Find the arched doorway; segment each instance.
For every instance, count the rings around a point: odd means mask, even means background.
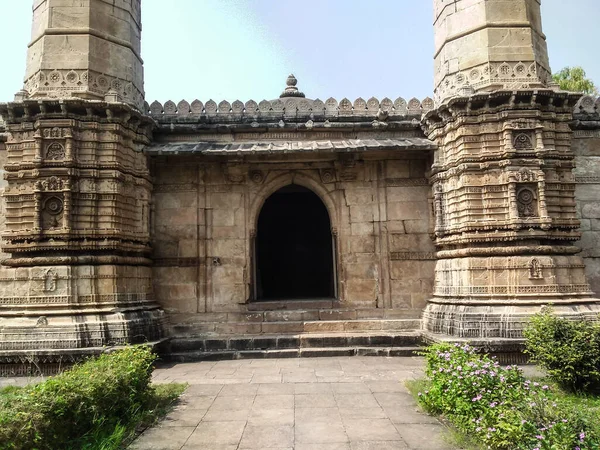
[[[266,200],[259,214],[255,246],[256,270],[255,276],[257,300],[316,299],[334,298],[336,294],[335,283],[334,243],[332,238],[330,217],[327,210],[320,197],[307,188],[292,184],[279,189]]]

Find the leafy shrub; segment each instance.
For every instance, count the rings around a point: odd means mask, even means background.
[[[573,321],[554,316],[550,308],[545,308],[543,312],[533,317],[529,325],[524,332],[526,339],[526,353],[530,355],[532,361],[538,364],[547,371],[548,375],[565,389],[576,392],[596,390],[600,387],[600,324],[588,321]]]
[[[0,396],[0,449],[32,449],[82,448],[77,442],[90,433],[98,433],[98,430],[113,430],[137,414],[152,394],[150,384],[155,356],[148,347],[130,347],[110,354],[105,354],[76,366],[70,370],[39,384],[16,390],[4,392]]]
[[[502,367],[494,359],[476,353],[469,345],[435,344],[426,351],[428,387],[418,395],[419,403],[429,412],[447,417],[461,432],[474,438],[486,448],[508,450],[524,449],[543,450],[569,449],[586,450],[600,449],[600,437],[598,433],[597,416],[586,411],[579,411],[577,407],[551,391],[549,386],[525,379],[517,366]]]

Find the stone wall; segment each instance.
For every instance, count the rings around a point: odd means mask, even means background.
[[[253,296],[252,249],[258,215],[265,200],[280,188],[293,183],[309,188],[321,198],[328,209],[337,244],[338,280],[339,299],[343,308],[398,308],[418,317],[432,291],[434,266],[434,247],[429,235],[430,225],[429,187],[425,173],[428,166],[428,151],[408,157],[384,153],[364,159],[358,155],[324,155],[271,157],[268,161],[247,159],[242,162],[224,158],[209,160],[190,156],[154,157],[152,163],[154,182],[153,211],[154,285],[157,299],[169,314],[246,311],[245,302]]]
[[[577,183],[576,195],[578,216],[581,218],[582,239],[576,244],[583,249],[582,254],[585,261],[588,280],[594,292],[600,296],[600,119],[600,110],[597,109],[600,104],[600,100],[596,101],[596,108],[594,102],[588,100],[588,107],[576,112],[576,120],[574,126],[573,150],[575,154],[576,167],[574,171]],[[580,106],[586,104],[585,96],[580,102]]]

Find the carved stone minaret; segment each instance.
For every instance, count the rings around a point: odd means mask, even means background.
[[[32,98],[68,98],[103,99],[109,93],[118,100],[131,105],[141,110],[144,102],[143,77],[143,62],[141,58],[141,11],[140,0],[86,0],[66,2],[62,0],[34,0],[32,40],[29,45],[24,88]]]
[[[470,92],[489,91],[500,89],[523,89],[548,87],[551,82],[551,73],[548,58],[546,38],[542,31],[540,0],[434,0],[435,62],[435,100],[439,102],[456,95],[466,95]]]
[[[82,0],[78,1],[36,0],[34,4],[33,42],[30,46],[26,90],[19,93],[14,102],[0,105],[7,132],[5,174],[7,184],[3,194],[6,209],[2,248],[10,257],[4,260],[0,269],[0,374],[23,369],[25,362],[56,364],[77,360],[83,355],[101,351],[103,346],[161,340],[163,313],[154,301],[151,277],[149,214],[152,185],[146,157],[142,151],[151,141],[154,122],[137,109],[143,103],[141,62],[139,58],[140,0]]]
[[[574,156],[571,146],[572,130],[568,127],[580,95],[546,89],[549,70],[545,44],[541,29],[539,0],[435,0],[437,40],[436,66],[444,69],[436,77],[438,108],[424,115],[423,126],[426,133],[438,145],[431,173],[435,210],[435,239],[438,249],[434,293],[424,313],[424,328],[438,338],[466,338],[500,350],[511,350],[512,345],[518,346],[528,319],[544,305],[552,303],[558,314],[578,318],[594,317],[600,310],[586,279],[584,263],[574,242],[580,237],[575,200]],[[463,86],[471,86],[475,90],[461,92],[454,83],[460,74]]]

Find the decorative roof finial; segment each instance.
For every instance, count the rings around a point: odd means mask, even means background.
[[[288,77],[286,82],[287,86],[286,88],[280,96],[280,98],[293,97],[299,97],[304,98],[305,94],[299,91],[297,87],[297,81],[296,77],[291,73]]]

